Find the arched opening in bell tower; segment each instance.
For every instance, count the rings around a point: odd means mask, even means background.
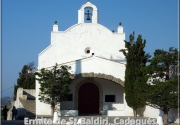
[[[92,21],[93,9],[89,7],[85,8],[84,9],[84,22],[87,23],[92,23]]]
[[[78,23],[98,23],[98,12],[97,7],[88,1],[86,4],[82,5],[82,6],[78,11]]]

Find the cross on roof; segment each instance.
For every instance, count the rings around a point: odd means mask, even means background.
[[[90,2],[90,0],[87,1]]]

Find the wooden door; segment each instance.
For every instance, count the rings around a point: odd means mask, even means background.
[[[78,105],[79,115],[95,115],[99,114],[99,90],[97,86],[95,84],[91,83],[87,83],[83,84],[79,89],[78,98]]]

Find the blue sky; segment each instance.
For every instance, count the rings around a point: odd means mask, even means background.
[[[50,44],[50,33],[52,30],[52,26],[55,20],[58,20],[59,30],[63,31],[73,25],[77,23],[78,19],[78,11],[82,5],[88,1],[86,0],[20,0],[2,0],[1,6],[2,28],[2,44],[1,42],[2,48],[2,71],[1,80],[2,84],[1,89],[4,90],[16,84],[19,73],[24,65],[30,62],[34,61],[36,68],[38,64],[38,54]],[[151,56],[156,49],[163,49],[168,50],[169,47],[178,47],[178,0],[102,0],[91,0],[91,4],[95,4],[98,9],[99,13],[99,23],[111,30],[117,31],[117,29],[119,22],[122,22],[126,36],[126,40],[128,40],[129,34],[135,31],[135,35],[141,34],[144,40],[146,38],[146,44],[145,51],[151,54]],[[2,96],[13,96],[13,87],[7,90],[2,92]]]

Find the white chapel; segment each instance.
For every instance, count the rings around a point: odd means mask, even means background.
[[[89,1],[82,6],[78,11],[78,23],[68,28],[67,30],[63,31],[60,30],[57,23],[54,24],[51,33],[51,40],[50,45],[41,52],[38,56],[38,70],[44,68],[51,69],[56,63],[60,66],[61,65],[67,65],[71,67],[70,73],[77,75],[75,79],[70,86],[71,91],[69,100],[65,102],[61,102],[59,109],[59,115],[64,116],[94,115],[99,114],[111,116],[125,116],[131,114],[133,114],[131,109],[127,107],[125,99],[124,90],[125,61],[125,57],[119,50],[125,48],[125,34],[121,25],[117,26],[117,32],[113,32],[98,22],[98,8]],[[51,106],[47,104],[40,102],[38,98],[40,84],[36,80],[36,115],[51,115]],[[92,21],[90,22],[86,22],[86,17]],[[92,11],[87,11],[88,8]]]

